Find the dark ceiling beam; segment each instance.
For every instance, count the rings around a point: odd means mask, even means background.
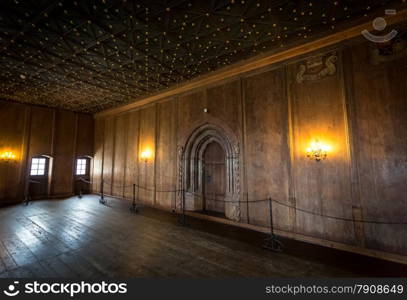
[[[197,61],[199,61],[202,59],[200,58],[195,57],[193,58]],[[62,36],[62,37],[65,41],[65,36],[67,35],[64,31],[64,33]],[[223,53],[225,54],[218,54],[215,56],[227,55],[227,53]],[[186,1],[181,1],[177,4],[181,4],[185,2]],[[230,24],[229,24],[226,26],[222,28],[226,28],[230,26]],[[79,49],[83,48],[84,47],[80,46],[77,45]],[[191,49],[185,49],[185,51],[191,51]],[[102,28],[102,30],[106,31],[106,28]],[[142,22],[144,21],[141,19],[137,19]],[[122,42],[126,42],[126,41],[122,39],[121,38]],[[66,42],[66,43],[69,47],[69,43]],[[137,49],[142,52],[144,52],[140,49]],[[173,71],[174,68],[169,68]],[[208,35],[212,34],[211,33],[211,32],[207,34]],[[73,29],[72,27],[70,31],[74,30]],[[211,13],[216,14],[216,11],[215,13],[211,12]],[[86,21],[82,23],[82,24],[87,22]],[[160,63],[165,66],[165,64]],[[204,12],[203,10],[202,15]],[[77,27],[80,26],[79,24]],[[72,49],[71,49],[72,51],[74,50]],[[208,60],[207,60],[205,61],[210,61]],[[161,28],[160,30],[162,30]],[[213,30],[212,32],[214,32]],[[176,43],[178,43],[177,41]],[[185,80],[185,77],[184,78]]]
[[[61,1],[56,1],[51,4],[44,9],[36,16],[34,18],[31,22],[27,22],[19,32],[15,34],[9,42],[1,49],[0,50],[0,54],[7,50],[8,47],[13,43],[20,37],[23,36],[21,33],[25,34],[28,30],[29,28],[31,29],[43,19],[45,15],[51,12],[57,7],[59,2],[64,0],[59,0]]]
[[[35,76],[39,77],[42,73],[49,72],[54,72],[63,75],[62,73],[58,73],[54,68],[60,64],[63,64],[67,60],[72,64],[80,68],[83,68],[90,72],[95,73],[99,75],[101,74],[108,77],[110,80],[118,82],[125,85],[130,85],[126,82],[124,82],[106,74],[109,72],[100,72],[96,70],[85,67],[75,62],[75,61],[65,57],[61,57],[43,48],[40,48],[30,44],[27,44],[34,50],[38,50],[56,58],[59,59],[59,63],[51,64],[47,67],[43,67],[29,61],[25,61],[25,65],[26,64],[39,68],[35,73],[30,75],[31,78]],[[138,86],[133,86],[131,87],[142,91],[146,91]],[[89,82],[82,79],[77,79],[78,82]],[[90,79],[96,78],[95,76]],[[98,84],[97,87],[101,87]],[[41,78],[38,79],[41,80]],[[73,78],[75,77],[70,77]]]
[[[133,16],[136,20],[149,28],[154,28],[156,32],[157,36],[162,35],[163,32],[167,32],[167,34],[171,35],[171,43],[175,44],[175,45],[179,43],[177,37],[173,37],[175,36],[170,32],[164,28],[163,29],[160,25],[159,27],[156,22],[148,23],[144,20],[142,18],[138,17],[134,14]],[[168,69],[171,70],[176,73],[184,79],[188,80],[189,78],[177,70],[163,64],[163,62],[159,62],[162,64]],[[173,8],[183,4],[187,2],[188,1],[182,0],[172,4],[172,6],[168,6],[173,9]],[[143,4],[144,7],[150,9],[144,2]],[[155,15],[157,15],[162,12],[155,13]],[[149,19],[151,19],[151,16],[149,16]],[[145,34],[144,37],[146,37]]]
[[[61,34],[54,31],[49,28],[46,29],[51,32],[56,38],[50,40],[47,45],[42,46],[43,47],[37,47],[37,50],[42,51],[46,50],[48,44],[50,45],[56,43],[62,39],[64,35],[65,36],[73,32],[75,28],[77,28],[83,25],[85,23],[82,23],[77,25],[70,28],[70,30],[65,31]],[[14,18],[18,18],[18,13],[14,10],[10,10],[8,15],[12,14]],[[29,58],[27,57],[20,61],[15,67],[18,67],[18,65],[24,65],[24,64]],[[54,23],[58,26],[61,25],[57,22]],[[24,43],[27,45],[28,41]],[[63,31],[61,27],[60,29],[62,31]],[[67,57],[63,58],[66,59],[66,58]]]
[[[76,44],[78,50],[75,51],[74,49],[70,48],[74,54],[70,56],[76,56],[76,54],[86,51],[85,48],[88,50],[90,49],[102,40],[105,41],[111,38],[111,34],[116,34],[118,33],[107,32],[109,33],[101,37],[95,42],[86,46],[79,45],[76,41],[70,41],[71,43]],[[54,55],[50,52],[45,50],[46,48],[45,46],[41,48],[36,47],[36,50],[39,50],[43,52],[47,52],[47,54],[55,57],[59,59],[63,64],[65,60],[70,60],[74,64],[76,63],[66,56],[61,58],[61,57]],[[88,69],[86,70],[107,76],[111,80],[121,82],[122,84],[129,85],[129,83],[118,80],[117,79],[107,75],[110,71],[102,72]],[[49,28],[49,31],[58,36],[60,40],[64,40],[66,45],[70,46],[66,39],[67,35],[65,32],[63,33],[56,32]],[[131,87],[142,91],[146,91],[145,89],[139,86],[133,86]],[[51,68],[41,68],[41,71],[37,72],[38,73],[45,72]],[[58,64],[55,64],[50,67],[53,68]],[[82,65],[77,65],[80,67],[85,67]],[[163,85],[160,81],[158,85]],[[96,52],[93,52],[97,55],[100,55]],[[86,22],[80,23],[82,24],[87,23]],[[26,63],[25,60],[22,64]],[[165,84],[164,87],[168,87]],[[73,29],[71,28],[70,33]],[[105,32],[107,31],[102,28]]]
[[[59,75],[67,77],[79,83],[85,83],[99,88],[105,90],[112,92],[112,90],[103,86],[90,82],[87,80],[79,79],[76,77],[68,73],[69,74],[59,72],[54,69],[53,72]],[[41,69],[44,67],[34,64],[36,63],[30,62],[28,63],[26,63]],[[122,93],[124,92],[117,92],[119,93],[126,96],[131,96],[133,95],[129,95]],[[47,70],[44,71],[48,71],[48,68]],[[41,80],[41,78],[38,79]]]
[[[217,34],[217,35],[221,33],[228,28],[235,27],[242,24],[240,21],[237,21],[237,22],[225,24],[224,26],[220,26],[217,28],[221,29],[218,31],[217,29],[207,32],[203,35],[202,36],[202,31],[197,29],[195,35],[198,36],[199,36],[199,40],[206,40],[210,38],[211,40],[213,34]],[[195,42],[195,37],[190,37],[192,38],[183,40],[183,44]],[[249,18],[253,18],[257,16],[253,16]],[[268,23],[265,25],[273,25]],[[274,16],[280,16],[278,15],[274,14]],[[189,51],[192,51],[188,49],[186,49]]]
[[[37,7],[34,0],[20,1],[20,5],[14,5],[13,0],[0,1],[1,15],[0,25],[8,34],[0,33],[2,45],[8,45],[7,55],[1,59],[0,92],[21,100],[38,97],[33,103],[43,102],[50,106],[65,106],[69,109],[88,110],[97,110],[124,103],[180,83],[192,78],[227,65],[252,56],[263,51],[276,52],[281,44],[294,46],[306,33],[311,41],[323,33],[328,34],[332,31],[331,26],[347,23],[347,27],[353,26],[349,22],[367,13],[374,18],[373,10],[378,9],[383,16],[383,8],[396,2],[392,0],[363,0],[363,4],[348,0],[343,0],[342,5],[336,5],[331,1],[313,1],[312,9],[308,1],[276,0],[236,1],[233,5],[231,0],[174,0],[104,1],[100,0],[84,1],[67,1],[44,16],[38,14],[45,6]],[[26,28],[27,33],[14,41],[12,36],[21,32],[24,22],[31,26],[31,22],[36,16],[40,17],[35,28]],[[54,0],[40,0],[41,3],[53,4]],[[349,10],[345,13],[343,5],[349,6]],[[327,18],[319,17],[325,11]],[[305,26],[313,31],[304,30]],[[276,39],[279,33],[282,39]],[[371,8],[367,11],[368,3]]]
[[[195,34],[190,32],[194,36],[189,38],[190,39],[185,39],[181,42],[173,42],[176,43],[180,43],[184,50],[188,53],[195,53],[194,49],[190,49],[183,46],[186,44],[195,42],[195,36],[199,37],[199,40],[205,40],[212,39],[212,34],[220,34],[222,31],[234,26],[241,25],[240,19],[245,14],[233,15],[240,20],[233,23],[225,23],[225,25],[217,27],[221,30],[218,31],[217,29],[207,32],[202,36],[202,30],[199,30],[200,26],[196,26]],[[204,63],[211,60],[217,56],[222,56],[229,55],[230,51],[226,51],[222,54],[217,54],[213,56],[209,59],[205,59],[203,62],[201,57],[198,58],[194,55],[192,56],[196,62],[192,63],[192,62],[187,65],[183,65],[184,70],[191,65],[195,65],[197,63],[201,62],[200,64]],[[290,1],[284,0],[279,1],[272,2],[272,7],[275,8],[285,4]],[[262,12],[245,18],[248,19],[257,18],[266,13]],[[212,15],[221,15],[216,12],[211,12]],[[204,16],[207,11],[202,11],[202,16]],[[279,16],[281,15],[272,14],[275,16]],[[170,35],[174,35],[170,32],[169,33]],[[177,38],[172,37],[176,40]],[[227,15],[229,17],[232,15]],[[222,15],[226,16],[226,14]]]
[[[97,44],[107,40],[110,39],[112,34],[116,35],[124,31],[125,30],[121,30],[117,32],[109,32],[106,34],[97,39],[91,43],[90,43],[85,46],[80,45],[74,41],[69,41],[76,45],[78,49],[76,50],[72,49],[68,43],[66,41],[65,37],[75,29],[73,28],[78,28],[84,24],[88,22],[87,20],[73,27],[69,30],[62,33],[58,32],[59,31],[56,32],[49,28],[47,29],[59,38],[53,40],[54,43],[57,40],[61,40],[65,41],[65,44],[70,48],[72,53],[74,54],[70,54],[67,56],[62,58],[62,62],[69,59],[68,56],[75,56],[80,53],[82,52],[86,52],[87,50],[92,48]],[[45,44],[42,48],[38,47],[35,48],[40,51],[45,51],[46,47],[46,45]],[[19,65],[23,65],[26,61],[27,60],[23,60]],[[53,54],[48,51],[48,52],[51,56]],[[52,44],[52,41],[50,41],[50,44]],[[57,58],[61,59],[61,57]],[[17,63],[16,67],[18,67]],[[95,54],[99,55],[98,53]]]
[[[141,53],[145,56],[148,56],[154,63],[164,67],[168,70],[172,69],[171,68],[162,62],[156,59],[152,56],[147,53],[147,52],[140,48],[130,44],[124,39],[120,37],[120,35],[116,33],[117,34],[112,33],[110,29],[105,26],[94,17],[85,15],[84,15],[82,11],[81,13],[84,18],[89,18],[92,22],[94,24],[106,32],[110,33],[110,34],[115,36],[115,38],[119,40],[135,50],[135,51],[139,51]],[[180,77],[181,75],[184,79],[188,79],[182,74],[179,74]]]

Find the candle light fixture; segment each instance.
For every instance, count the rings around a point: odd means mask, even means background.
[[[11,151],[6,151],[0,154],[0,160],[6,162],[14,162],[16,159],[16,155]]]
[[[314,140],[316,141],[311,142],[310,147],[306,149],[306,153],[308,158],[312,159],[318,162],[327,158],[328,153],[331,148],[331,147],[327,145],[322,143],[318,140]]]
[[[143,150],[140,156],[140,159],[146,163],[149,161],[152,156],[152,151],[150,149],[146,149],[144,150]]]

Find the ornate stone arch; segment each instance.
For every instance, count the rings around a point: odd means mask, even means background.
[[[228,129],[223,126],[216,125],[212,123],[206,123],[197,127],[187,135],[179,149],[178,153],[179,173],[178,183],[180,189],[185,191],[185,208],[188,210],[202,210],[203,188],[202,180],[203,168],[203,157],[206,147],[213,142],[217,142],[224,150],[226,157],[226,176],[225,217],[236,221],[240,220],[240,185],[240,154],[238,142],[236,136]],[[177,205],[180,209],[182,206],[182,195],[179,194]]]

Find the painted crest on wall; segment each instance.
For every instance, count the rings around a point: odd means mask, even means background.
[[[303,83],[307,81],[312,81],[319,80],[325,77],[335,75],[337,69],[336,64],[338,57],[336,53],[332,53],[326,56],[320,56],[308,58],[305,62],[302,62],[299,66],[298,71],[296,77],[296,81],[299,83]]]

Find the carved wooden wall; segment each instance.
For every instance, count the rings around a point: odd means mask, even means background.
[[[94,121],[91,115],[76,113],[67,111],[0,101],[0,152],[7,148],[17,154],[17,162],[7,163],[0,161],[0,205],[22,201],[32,156],[47,155],[53,158],[51,175],[47,189],[49,197],[60,197],[71,196],[74,191],[74,159],[78,156],[93,156]]]
[[[386,58],[377,63],[377,57],[371,44],[362,39],[357,39],[284,62],[181,94],[113,116],[96,118],[96,154],[94,175],[99,183],[102,175],[109,184],[121,184],[124,176],[126,184],[137,183],[157,191],[140,192],[140,198],[146,203],[167,209],[175,209],[176,196],[159,192],[179,186],[180,166],[177,160],[177,151],[184,145],[189,133],[203,124],[213,124],[229,128],[237,138],[239,150],[241,199],[248,202],[241,206],[240,222],[261,226],[269,225],[268,204],[250,201],[272,197],[281,203],[273,206],[275,228],[288,236],[363,253],[373,250],[384,251],[373,254],[389,253],[407,255],[406,225],[386,225],[381,222],[407,221],[407,186],[407,141],[404,134],[407,130],[407,87],[401,80],[406,72],[407,58],[398,52],[394,59]],[[306,157],[305,149],[313,139],[321,139],[333,147],[326,160],[317,162]],[[154,157],[148,164],[141,163],[137,155],[147,147],[153,149]],[[114,195],[121,196],[123,191],[113,190]],[[379,224],[358,222],[380,220]],[[126,140],[122,138],[123,132],[127,135]],[[100,191],[97,183],[94,191]],[[131,193],[124,194],[131,198]]]
[[[336,61],[332,70],[323,77],[317,76],[304,77],[304,81],[292,80],[294,74],[305,64],[316,61],[314,57],[308,57],[305,61],[295,62],[288,65],[288,81],[289,100],[291,108],[292,144],[293,157],[292,161],[293,187],[293,199],[296,207],[316,213],[314,215],[296,210],[296,224],[298,231],[306,235],[316,236],[329,240],[344,241],[352,244],[354,240],[353,223],[336,219],[322,217],[318,215],[336,216],[340,218],[352,219],[352,206],[350,182],[350,161],[348,155],[346,105],[341,67],[342,63],[342,51],[339,49],[317,57],[323,57],[323,61]],[[304,150],[314,138],[324,141],[333,147],[328,159],[319,164],[304,155]],[[323,64],[315,67],[323,70],[327,67]]]
[[[246,186],[245,197],[249,200],[247,222],[263,225],[269,224],[269,218],[268,203],[264,202],[250,204],[250,201],[272,197],[289,205],[289,173],[290,163],[288,145],[288,103],[286,97],[284,67],[275,69],[250,76],[242,80],[244,89],[245,125],[245,136]],[[289,211],[287,207],[275,206],[275,220],[282,229],[289,230],[291,221],[287,217]]]
[[[384,55],[381,63],[373,63],[370,59],[373,49],[367,44],[359,44],[347,49],[350,62],[349,71],[350,100],[352,100],[352,115],[354,155],[354,163],[358,177],[357,198],[357,205],[361,208],[364,218],[372,220],[399,222],[406,222],[407,208],[407,135],[407,91],[405,79],[407,68],[407,55],[399,56],[397,52],[392,55]],[[393,252],[407,254],[406,225],[364,224],[364,231],[365,246]]]

